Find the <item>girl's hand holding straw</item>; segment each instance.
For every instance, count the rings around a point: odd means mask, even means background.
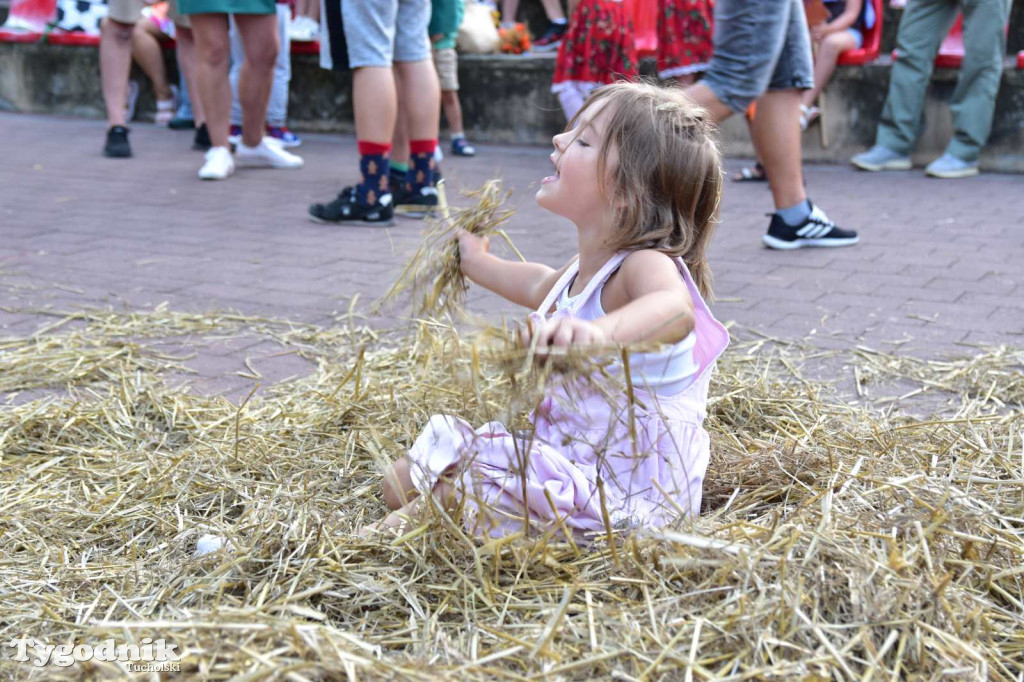
[[[456,234],[456,238],[458,242],[458,248],[460,260],[460,268],[463,275],[470,276],[470,272],[481,255],[489,253],[489,237],[473,234],[461,228]]]
[[[603,348],[609,346],[609,339],[600,326],[593,322],[573,317],[562,317],[554,319],[544,319],[532,318],[523,333],[524,345],[531,346],[542,352],[545,348],[578,346],[590,346]]]

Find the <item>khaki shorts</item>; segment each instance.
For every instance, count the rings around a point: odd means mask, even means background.
[[[143,0],[109,0],[108,5],[108,17],[117,22],[124,24],[135,24],[141,17],[142,10],[145,5]]]
[[[191,23],[188,15],[179,14],[177,0],[169,0],[168,5],[168,18],[173,22],[175,26],[180,28],[191,29]]]
[[[433,57],[440,84],[441,91],[459,91],[457,54],[455,48],[447,48],[433,51]]]

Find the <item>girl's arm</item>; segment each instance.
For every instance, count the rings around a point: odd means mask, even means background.
[[[863,0],[848,0],[844,11],[832,21],[825,23],[825,33],[832,33],[842,31],[852,27],[857,20],[861,12],[863,5]]]
[[[618,271],[605,287],[602,303],[607,315],[591,322],[567,316],[547,321],[532,331],[538,346],[603,345],[610,343],[630,344],[640,342],[675,343],[686,337],[694,328],[694,311],[692,297],[675,264],[669,257],[654,251],[637,251],[627,257]]]
[[[606,316],[594,321],[610,341],[624,344],[640,342],[675,343],[686,337],[694,329],[694,305],[688,289],[672,259],[656,251],[645,250],[631,253],[625,260],[606,290],[604,300]]]
[[[557,270],[538,263],[507,261],[489,253],[489,240],[485,237],[481,237],[463,231],[458,234],[462,274],[475,283],[517,304],[534,309],[538,308],[557,281],[565,271],[569,263]]]

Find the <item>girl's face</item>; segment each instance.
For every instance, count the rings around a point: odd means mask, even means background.
[[[581,116],[575,129],[554,136],[553,141],[555,149],[550,158],[555,168],[555,173],[543,179],[535,198],[540,206],[573,221],[577,226],[603,224],[611,211],[611,189],[610,174],[617,163],[617,154],[614,147],[609,150],[605,177],[599,177],[599,156],[605,133],[604,125],[606,117],[601,115],[605,104],[601,102],[588,108]]]

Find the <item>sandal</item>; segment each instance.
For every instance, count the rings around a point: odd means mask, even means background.
[[[800,124],[802,131],[806,131],[808,127],[820,119],[820,109],[814,106],[808,107],[805,105],[801,105]]]
[[[744,167],[737,174],[732,177],[733,181],[740,182],[764,182],[768,180],[764,167],[759,161],[752,167]]]

